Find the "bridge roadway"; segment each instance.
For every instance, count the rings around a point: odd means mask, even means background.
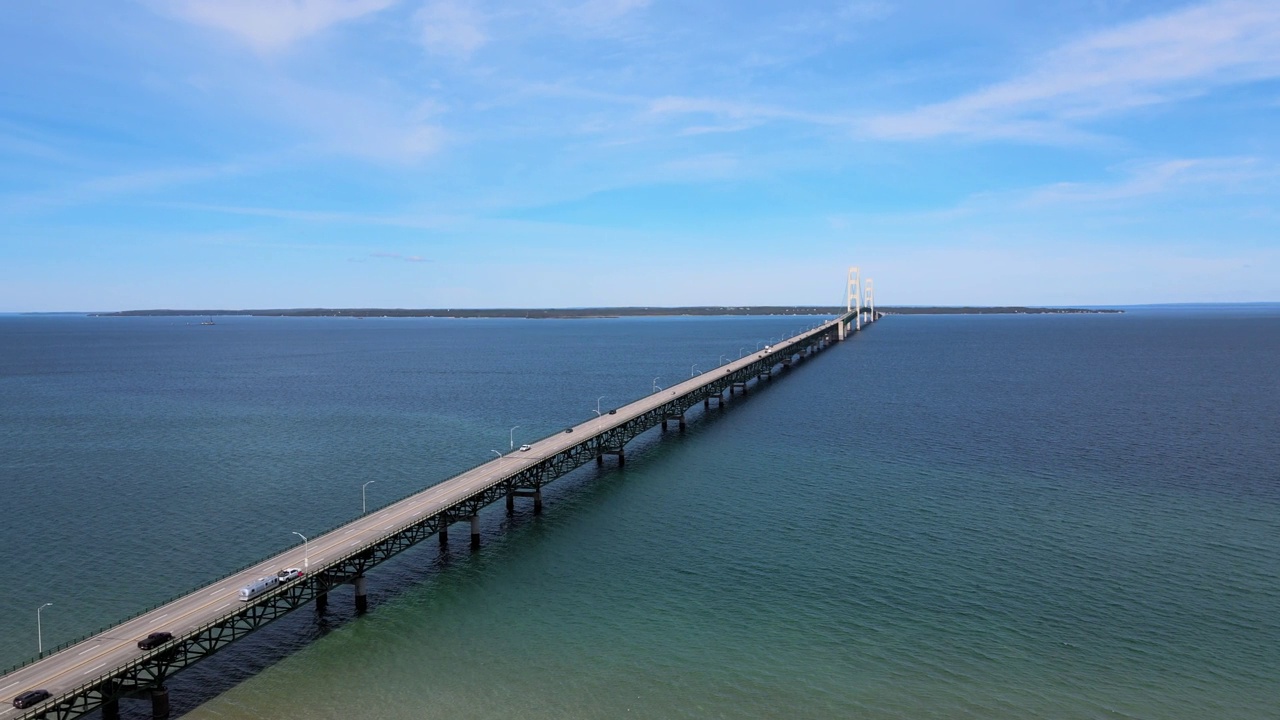
[[[119,698],[151,695],[155,717],[169,713],[165,678],[283,614],[315,599],[322,613],[330,590],[342,584],[355,584],[357,609],[364,610],[364,570],[437,532],[445,541],[450,522],[472,519],[473,544],[478,543],[477,511],[505,495],[510,510],[514,496],[534,496],[539,506],[541,486],[592,459],[611,453],[624,461],[623,444],[641,432],[672,419],[684,424],[684,411],[701,401],[704,405],[752,379],[772,375],[775,366],[826,346],[852,329],[855,313],[849,313],[777,344],[691,378],[532,444],[530,451],[514,451],[318,536],[303,545],[276,555],[0,677],[0,720],[23,718],[75,718],[102,707],[105,720],[119,716]],[[238,590],[258,578],[274,575],[280,569],[306,566],[308,573],[246,603],[238,600]],[[10,701],[19,693],[34,689],[47,689],[53,697],[29,710],[14,709]],[[155,631],[171,632],[175,638],[157,649],[142,651],[136,641]]]

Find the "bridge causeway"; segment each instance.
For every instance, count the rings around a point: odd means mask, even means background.
[[[353,584],[356,613],[367,611],[366,573],[380,563],[436,534],[442,546],[448,543],[451,524],[469,521],[471,547],[480,547],[479,510],[502,499],[511,513],[517,498],[531,498],[535,513],[542,509],[542,487],[592,460],[601,465],[610,454],[624,465],[626,444],[645,431],[674,422],[683,430],[686,413],[700,403],[707,409],[712,401],[724,404],[726,394],[747,393],[748,383],[761,381],[846,337],[877,318],[873,308],[862,306],[862,289],[850,269],[850,311],[815,328],[725,364],[531,444],[531,450],[511,452],[313,538],[300,547],[273,556],[94,635],[69,643],[0,675],[0,720],[46,718],[69,720],[100,709],[104,720],[118,720],[121,698],[150,698],[155,719],[169,716],[167,678],[285,614],[314,601],[318,613],[325,613],[331,589]],[[307,568],[307,573],[247,602],[237,600],[238,589],[257,579],[292,566]],[[7,700],[30,689],[47,689],[53,696],[30,709],[16,710]],[[153,650],[138,650],[136,641],[157,629],[173,633],[173,638]]]

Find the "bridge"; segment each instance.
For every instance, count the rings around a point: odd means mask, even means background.
[[[531,499],[535,513],[542,509],[542,487],[592,460],[602,465],[607,455],[624,464],[626,443],[655,426],[686,425],[686,414],[699,404],[724,403],[727,395],[746,394],[749,387],[849,336],[877,318],[868,280],[864,288],[855,268],[850,269],[846,312],[833,320],[588,420],[488,462],[304,542],[302,547],[274,555],[103,631],[50,650],[0,676],[0,699],[37,689],[50,693],[24,709],[13,708],[6,700],[0,710],[0,720],[45,718],[68,720],[101,709],[103,720],[118,720],[123,698],[150,698],[154,719],[169,716],[167,678],[287,613],[314,602],[317,613],[325,612],[332,589],[353,584],[356,613],[367,611],[366,573],[382,562],[435,534],[441,546],[448,544],[451,525],[469,522],[471,547],[480,547],[479,510],[502,499],[511,513],[517,499]],[[241,587],[290,567],[303,568],[305,572],[245,602],[238,598]],[[173,636],[152,649],[139,650],[137,642],[156,630]]]

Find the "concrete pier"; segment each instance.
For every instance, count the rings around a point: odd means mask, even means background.
[[[479,549],[481,543],[480,524],[478,514],[474,514],[470,516],[470,545],[472,550]]]
[[[328,599],[328,594],[326,590],[319,590],[315,597],[316,614],[323,614],[327,611]]]
[[[119,699],[112,699],[103,704],[102,709],[102,720],[120,720],[120,716]]]
[[[154,720],[163,720],[170,716],[170,708],[168,690],[164,685],[151,690],[150,695],[152,706],[152,716]]]
[[[361,575],[354,578],[353,583],[355,590],[355,610],[358,615],[366,613],[368,608],[367,589],[366,577]]]

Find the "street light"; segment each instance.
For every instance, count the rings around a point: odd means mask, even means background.
[[[721,353],[719,360],[720,365],[723,365],[725,356],[722,354]]]
[[[691,367],[691,373],[690,377],[694,377],[697,373],[696,372],[696,363],[694,363]]]
[[[744,355],[745,345],[744,347],[740,347],[739,352],[739,357],[741,357]]]
[[[297,531],[293,531],[293,534],[297,535],[303,539],[304,543],[304,570],[309,570],[309,544],[307,538]]]
[[[490,451],[496,454],[499,460],[502,460],[504,456],[498,451],[496,450],[492,450]]]
[[[657,380],[661,378],[656,376],[653,380],[653,392],[657,392],[661,389],[657,384]]]
[[[44,604],[37,609],[37,620],[38,642],[38,651],[41,656],[43,654],[42,639],[41,611],[46,607],[51,606],[53,603],[49,602]]]
[[[599,396],[597,400],[597,406],[596,411],[598,416],[602,415],[601,414],[600,403],[604,396]]]
[[[366,497],[365,490],[368,484],[376,482],[376,480],[371,480],[366,482],[362,486],[362,514],[367,513],[367,507],[365,499]]]
[[[519,428],[520,426],[516,426],[512,427],[509,433],[509,445],[511,450],[514,450],[514,443],[513,436],[514,430]]]

